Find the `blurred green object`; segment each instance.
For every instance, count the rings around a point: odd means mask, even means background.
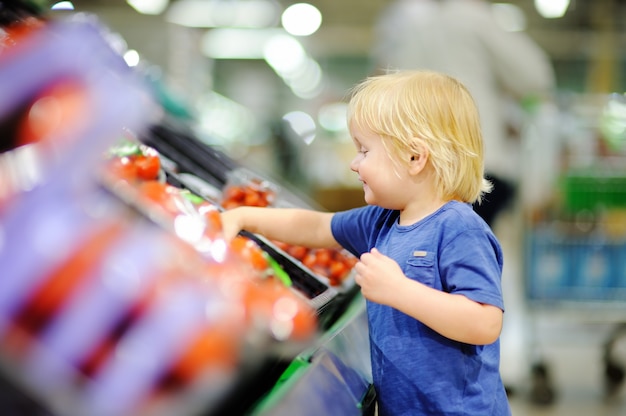
[[[611,151],[619,151],[624,150],[624,146],[626,142],[626,97],[622,94],[614,93],[609,96],[608,101],[604,108],[600,117],[600,123],[599,127],[603,138]]]
[[[33,8],[38,10],[41,12],[50,8],[54,4],[58,2],[56,1],[44,0],[25,0],[22,2],[28,5],[29,5]]]
[[[8,4],[13,5],[24,10],[37,15],[46,13],[52,6],[57,1],[41,0],[20,0],[10,1],[2,0],[0,3],[4,5]]]
[[[48,0],[0,0],[0,27],[4,27],[23,20],[29,17],[42,17],[50,10],[51,4]]]
[[[626,172],[605,172],[593,170],[570,171],[563,179],[563,184],[564,206],[566,210],[573,213],[588,210],[595,212],[604,209],[626,207]]]
[[[275,275],[286,287],[291,287],[293,284],[289,275],[280,265],[280,264],[269,255],[264,252],[264,256],[267,260]]]
[[[179,119],[190,121],[194,119],[195,117],[187,102],[181,97],[174,94],[164,82],[161,69],[153,65],[144,69],[143,72],[144,78],[151,89],[154,97],[167,113]]]
[[[169,114],[178,118],[186,120],[193,120],[194,116],[186,102],[180,97],[176,96],[159,80],[152,80],[151,85],[155,98],[159,101],[165,111]]]

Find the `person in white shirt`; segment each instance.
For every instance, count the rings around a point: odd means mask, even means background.
[[[479,203],[474,203],[474,209],[493,229],[502,244],[505,260],[502,280],[504,295],[508,305],[502,336],[502,375],[507,391],[512,392],[525,380],[531,347],[525,338],[526,316],[523,288],[523,244],[520,238],[523,209],[528,192],[528,182],[538,173],[527,171],[529,164],[522,156],[528,152],[522,148],[521,121],[534,118],[519,105],[526,99],[537,104],[535,108],[543,108],[551,102],[556,88],[556,78],[549,56],[526,32],[510,32],[503,29],[493,15],[491,3],[481,0],[393,0],[376,21],[372,59],[375,74],[408,69],[427,69],[446,73],[460,80],[471,92],[479,111],[483,137],[485,177],[494,185],[492,191]],[[543,137],[542,150],[548,149],[553,137]],[[540,193],[536,183],[532,192]]]
[[[475,204],[474,209],[492,226],[498,214],[514,198],[520,175],[519,158],[519,139],[511,138],[507,124],[507,113],[511,108],[511,103],[519,103],[523,98],[549,96],[555,88],[555,76],[549,57],[525,32],[506,32],[498,24],[492,13],[491,4],[482,0],[395,0],[383,11],[375,27],[375,44],[372,51],[372,57],[377,73],[408,69],[429,69],[449,74],[464,83],[473,95],[480,113],[485,150],[485,168],[488,179],[494,184],[494,189],[481,204]]]

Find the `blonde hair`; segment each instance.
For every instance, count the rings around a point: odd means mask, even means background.
[[[429,151],[429,159],[435,171],[435,184],[440,191],[441,197],[447,200],[456,199],[469,203],[480,202],[483,194],[491,191],[492,184],[484,178],[483,144],[478,111],[471,95],[463,84],[448,75],[430,71],[401,71],[369,77],[353,88],[348,108],[348,125],[364,129],[379,135],[391,159],[398,163],[409,165],[410,156],[418,154],[420,145],[427,147]]]

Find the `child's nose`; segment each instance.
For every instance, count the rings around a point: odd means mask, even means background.
[[[358,167],[360,160],[359,154],[352,159],[352,160],[350,164],[350,168],[353,172],[357,172],[358,171]]]

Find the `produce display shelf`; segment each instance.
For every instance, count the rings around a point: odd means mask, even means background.
[[[253,409],[251,414],[255,416],[310,415],[330,414],[353,415],[374,415],[376,395],[371,382],[371,371],[369,356],[368,334],[364,299],[359,295],[353,298],[341,316],[334,324],[320,339],[316,345],[304,351],[295,358],[282,374],[272,390],[267,393]]]

